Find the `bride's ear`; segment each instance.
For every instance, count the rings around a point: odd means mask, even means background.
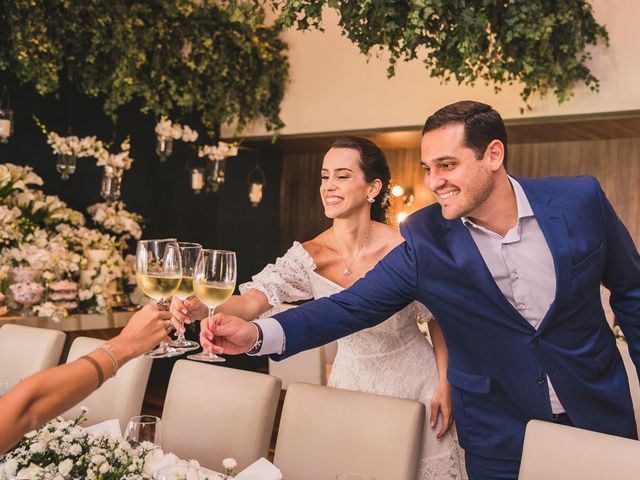
[[[382,188],[382,181],[379,179],[375,179],[370,185],[367,194],[368,197],[375,198],[379,195]]]

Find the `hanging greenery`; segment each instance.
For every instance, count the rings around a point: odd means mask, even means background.
[[[268,130],[275,131],[282,127],[280,108],[288,73],[286,45],[279,37],[278,27],[265,27],[261,2],[214,2],[203,0],[146,1],[124,0],[7,0],[0,3],[0,31],[9,33],[0,37],[0,70],[11,71],[21,83],[31,84],[42,95],[58,92],[64,75],[84,94],[103,99],[105,112],[115,118],[119,108],[133,101],[139,102],[142,112],[175,116],[197,111],[207,129],[215,134],[220,124],[235,123],[239,130],[253,120],[264,118]]]
[[[526,103],[533,94],[554,93],[560,103],[572,97],[571,88],[576,82],[582,82],[592,90],[598,90],[598,82],[586,64],[591,57],[586,47],[602,41],[608,44],[607,30],[595,20],[588,0],[399,0],[388,1],[368,0],[284,0],[280,23],[285,27],[295,26],[299,29],[321,28],[323,6],[330,6],[340,13],[339,23],[345,35],[367,55],[386,48],[390,55],[389,77],[394,75],[394,68],[398,60],[411,60],[422,56],[431,76],[446,80],[453,78],[459,83],[473,84],[478,79],[493,83],[497,92],[502,84],[522,83],[521,96]]]

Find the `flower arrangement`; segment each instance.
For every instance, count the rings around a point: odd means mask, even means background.
[[[153,480],[155,473],[161,469],[179,465],[188,467],[187,478],[195,480],[213,480],[220,477],[205,474],[196,460],[182,461],[172,453],[165,454],[160,448],[149,442],[142,442],[138,445],[133,445],[123,438],[91,434],[80,426],[86,419],[86,407],[82,407],[82,412],[76,420],[65,420],[60,417],[29,433],[10,451],[0,458],[0,480],[8,480],[12,478],[27,479],[49,479],[62,480],[69,479],[112,480],[120,479],[137,480]]]
[[[64,137],[52,131],[47,134],[47,142],[52,148],[54,154],[59,155],[72,155],[79,158],[86,157],[96,157],[102,146],[102,142],[98,141],[95,136],[83,137],[81,138],[74,135]]]
[[[235,470],[237,466],[237,461],[233,458],[229,457],[224,459],[223,458],[222,464],[224,468],[224,474],[228,476],[232,476],[232,477],[236,475]]]
[[[201,146],[198,150],[198,157],[207,157],[211,161],[220,161],[225,159],[225,158],[238,155],[238,143],[227,143],[220,140],[217,145],[207,145]]]
[[[102,313],[109,308],[108,298],[115,291],[114,283],[132,279],[132,264],[123,259],[123,250],[129,238],[138,239],[141,234],[141,216],[126,211],[124,203],[120,202],[115,205],[98,204],[90,207],[90,214],[97,228],[87,228],[83,214],[70,208],[56,196],[47,195],[31,186],[41,186],[44,181],[29,168],[7,163],[0,165],[0,219],[3,225],[0,231],[0,292],[7,294],[9,290],[9,274],[17,268],[24,267],[38,272],[47,285],[65,279],[77,284],[77,311],[85,313]],[[34,305],[34,309],[38,315],[56,319],[68,315],[73,302],[46,302]]]
[[[195,142],[198,137],[198,132],[186,125],[183,126],[178,123],[174,123],[163,115],[160,120],[156,125],[155,129],[155,133],[159,136],[169,139],[176,140],[181,140],[184,142]]]
[[[119,170],[121,171],[130,169],[133,162],[133,160],[130,156],[130,142],[128,138],[121,143],[120,147],[121,151],[118,153],[110,153],[108,149],[104,147],[97,152],[97,159],[96,166],[103,166],[107,169]]]

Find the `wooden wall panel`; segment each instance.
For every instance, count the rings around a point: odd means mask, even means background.
[[[542,143],[512,144],[509,148],[509,171],[514,175],[539,177],[554,176],[592,175],[598,178],[616,211],[629,230],[637,246],[640,246],[640,137],[623,139]],[[316,235],[331,224],[324,216],[318,192],[323,154],[292,154],[284,156],[281,195],[281,251],[285,250],[295,240],[306,240]],[[392,181],[405,187],[412,186],[416,198],[413,205],[406,208],[399,199],[393,199],[389,223],[395,224],[395,217],[401,210],[412,212],[433,202],[433,197],[423,183],[424,175],[419,165],[420,155],[419,149],[385,150],[392,172]]]

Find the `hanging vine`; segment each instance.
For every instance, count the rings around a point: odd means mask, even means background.
[[[572,96],[571,89],[575,83],[582,82],[594,91],[600,85],[586,64],[591,57],[587,47],[602,41],[608,44],[608,35],[605,27],[597,23],[588,0],[398,0],[388,1],[366,0],[285,0],[281,7],[280,21],[284,28],[294,26],[300,29],[321,28],[323,8],[327,6],[336,9],[340,16],[339,24],[343,33],[367,55],[386,49],[390,54],[389,76],[393,76],[398,60],[410,60],[421,57],[431,76],[446,81],[453,78],[459,83],[473,84],[477,79],[492,83],[497,91],[504,84],[521,83],[521,96],[526,103],[534,93],[542,95],[552,92],[561,103]]]
[[[163,116],[199,112],[205,126],[213,132],[221,123],[235,123],[239,130],[251,121],[263,118],[268,129],[274,131],[282,127],[280,108],[288,73],[286,45],[279,37],[278,27],[265,27],[262,5],[252,2],[217,2],[186,0],[165,1],[95,0],[10,0],[0,3],[0,31],[9,32],[0,39],[0,70],[10,71],[23,83],[32,85],[40,95],[56,93],[65,74],[83,94],[102,99],[105,112],[115,118],[121,106],[137,100],[142,111]]]

